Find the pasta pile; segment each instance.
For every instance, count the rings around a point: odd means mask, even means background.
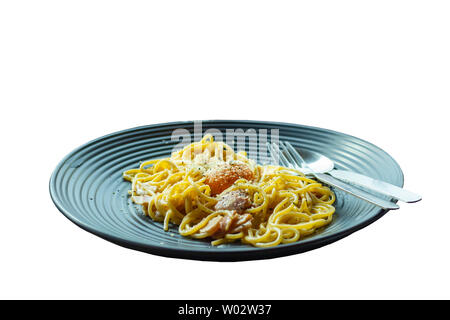
[[[166,232],[170,223],[179,225],[179,234],[197,239],[210,238],[213,245],[238,241],[258,247],[270,247],[285,243],[293,243],[331,222],[335,210],[334,205],[335,195],[329,188],[314,180],[305,177],[300,171],[275,165],[257,165],[253,160],[248,159],[245,152],[234,152],[231,147],[221,142],[215,142],[211,135],[205,135],[201,141],[193,143],[174,153],[168,158],[143,162],[139,168],[129,170],[123,173],[123,177],[131,183],[130,195],[134,203],[142,205],[145,214],[155,221],[163,222]]]

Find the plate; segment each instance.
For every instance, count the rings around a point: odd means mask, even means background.
[[[224,261],[234,261],[272,258],[305,252],[334,242],[368,225],[383,216],[387,211],[336,190],[336,211],[332,223],[319,232],[298,242],[267,248],[258,248],[239,243],[212,246],[208,240],[189,239],[178,234],[177,226],[172,226],[167,233],[162,229],[162,223],[153,221],[142,213],[141,207],[132,203],[128,195],[130,183],[122,179],[122,171],[139,166],[139,161],[167,157],[180,140],[172,140],[172,133],[180,132],[187,138],[198,140],[200,130],[198,126],[199,122],[189,121],[144,126],[113,133],[96,139],[74,150],[63,159],[55,169],[50,179],[50,194],[55,205],[66,217],[81,228],[116,244],[129,248],[168,257],[203,260]],[[246,134],[251,133],[279,133],[279,139],[289,141],[294,147],[319,152],[333,160],[337,169],[350,170],[392,183],[398,186],[403,186],[403,173],[394,159],[384,151],[371,143],[349,135],[325,129],[295,124],[271,122],[253,121],[208,120],[201,122],[202,132],[209,130],[226,136],[227,130]],[[246,139],[246,149],[251,149],[250,139]]]

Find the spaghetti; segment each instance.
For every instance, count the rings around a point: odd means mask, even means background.
[[[334,205],[335,195],[329,188],[314,180],[305,177],[300,171],[275,165],[257,165],[253,160],[248,159],[245,152],[234,152],[232,148],[221,142],[216,142],[211,135],[206,135],[199,142],[195,142],[174,153],[168,158],[143,162],[139,168],[129,170],[123,173],[123,178],[131,182],[130,196],[133,202],[142,205],[145,214],[154,220],[162,222],[167,232],[170,222],[179,225],[179,234],[197,239],[210,238],[213,245],[238,241],[258,247],[268,247],[295,242],[331,222],[335,210]]]

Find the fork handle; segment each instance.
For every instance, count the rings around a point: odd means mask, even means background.
[[[409,203],[416,202],[421,200],[421,196],[399,187],[383,181],[374,179],[370,177],[359,174],[354,172],[339,170],[332,170],[327,173],[334,177],[345,182],[354,184],[358,186],[363,187],[398,200]]]
[[[331,176],[325,174],[319,173],[315,173],[314,176],[322,182],[339,189],[352,195],[363,200],[387,210],[392,210],[399,209],[399,206],[395,203],[381,199],[369,193],[357,188],[350,185]]]

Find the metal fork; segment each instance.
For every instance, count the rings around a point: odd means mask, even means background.
[[[281,166],[296,169],[300,171],[304,168],[308,168],[308,175],[311,175],[318,180],[330,186],[337,188],[358,198],[380,207],[386,210],[390,210],[399,209],[399,206],[395,203],[380,198],[337,179],[327,174],[315,172],[308,165],[301,156],[289,142],[284,141],[280,141],[279,145],[275,143],[267,143],[268,150],[273,161],[278,160]]]

